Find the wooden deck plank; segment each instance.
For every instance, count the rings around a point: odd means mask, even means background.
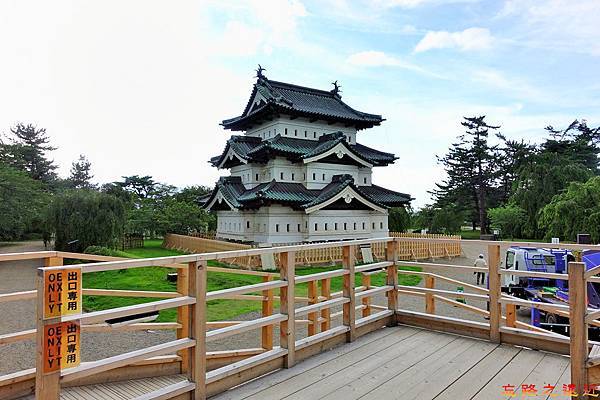
[[[295,387],[305,387],[286,398],[290,400],[301,399],[314,399],[323,398],[330,394],[335,398],[357,398],[353,392],[352,397],[338,394],[347,384],[358,380],[366,374],[376,371],[380,374],[384,374],[394,363],[398,368],[409,367],[454,341],[457,337],[430,331],[422,331],[417,334],[393,346],[383,349],[370,346],[373,354],[362,360],[354,360],[346,363],[344,368],[322,379],[314,379],[302,382]]]
[[[446,400],[469,399],[473,396],[483,387],[519,353],[522,349],[513,346],[505,345],[501,345],[496,348],[477,364],[435,397],[434,400]]]
[[[568,368],[570,364],[570,360],[568,357],[549,353],[545,353],[544,357],[534,369],[526,378],[522,383],[530,385],[534,384],[539,396],[544,390],[544,386],[550,384],[548,385],[556,386],[556,382],[560,379],[566,368]],[[518,397],[526,397],[527,393],[523,394],[522,386],[519,386],[515,391]],[[506,397],[510,399],[515,397]]]
[[[563,385],[568,385],[571,381],[570,368],[570,364],[569,364],[558,379],[555,384],[555,389],[546,397],[542,399],[546,399],[544,400],[560,398],[563,393]],[[566,395],[562,397],[567,397]]]
[[[391,399],[428,398],[419,396],[419,389],[423,389],[423,384],[427,379],[438,378],[437,371],[445,367],[442,371],[447,373],[447,363],[459,363],[461,359],[467,359],[465,370],[469,368],[496,347],[488,342],[478,341],[469,338],[457,337],[451,343],[418,362],[407,368],[395,369],[397,363],[389,363],[389,374],[381,374],[373,384],[358,386],[358,382],[352,384],[362,399]],[[472,360],[474,354],[476,359]]]
[[[445,389],[457,379],[469,370],[497,348],[499,344],[481,341],[476,341],[468,346],[467,349],[452,359],[444,360],[438,363],[430,369],[426,369],[423,374],[412,379],[405,389],[395,385],[398,379],[396,377],[388,383],[393,389],[391,399],[398,395],[403,399],[409,400],[422,399],[432,399]]]
[[[391,329],[382,329],[360,337],[354,342],[336,347],[330,350],[304,360],[291,369],[283,369],[262,378],[250,382],[211,398],[211,400],[240,400],[245,399],[268,388],[285,382],[307,371],[322,367],[326,363],[343,355],[357,350],[372,343],[384,340],[385,338],[395,334],[395,331]],[[415,328],[408,328],[407,332],[415,333],[419,330]]]
[[[297,376],[292,380],[270,388],[248,398],[254,400],[273,400],[285,397],[291,400],[298,397],[303,398],[315,398],[314,396],[303,392],[320,393],[321,384],[330,380],[334,376],[338,374],[347,375],[351,369],[355,369],[364,365],[370,359],[382,353],[387,353],[388,357],[402,353],[402,349],[410,347],[410,343],[420,343],[433,337],[430,332],[417,330],[411,331],[399,330],[392,335],[381,341],[374,342],[353,352],[349,353],[323,364],[318,368],[307,371]],[[414,339],[422,336],[422,339]]]
[[[303,385],[307,382],[317,381],[344,368],[373,354],[373,345],[380,349],[384,349],[393,346],[406,339],[421,333],[419,329],[411,328],[408,330],[404,329],[400,330],[392,330],[390,334],[351,351],[340,354],[338,356],[324,362],[316,367],[308,368],[302,372],[294,375],[293,379],[275,383],[271,382],[271,377],[276,377],[281,371],[271,375],[262,380],[267,384],[262,390],[246,397],[238,397],[236,393],[230,393],[232,399],[238,399],[242,398],[250,400],[276,399],[280,399],[285,396],[289,395],[302,388],[297,389],[298,385]],[[309,363],[311,358],[300,363],[299,367]],[[341,350],[351,345],[346,344],[341,346]]]
[[[518,354],[475,395],[471,398],[477,400],[488,400],[494,398],[502,398],[503,386],[508,385],[519,386],[524,382],[526,378],[536,367],[544,357],[544,353],[538,351],[524,350]]]

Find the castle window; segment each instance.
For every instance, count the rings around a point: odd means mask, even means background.
[[[294,130],[294,135],[297,136],[297,129]]]
[[[380,222],[380,229],[383,229],[383,222]]]
[[[317,137],[316,132],[317,131],[313,132],[313,138],[316,138]]]
[[[338,222],[334,223],[334,230],[337,231],[338,229],[338,223],[336,223]]]
[[[250,221],[247,221],[246,224],[246,228],[249,229],[250,227]]]
[[[318,229],[318,225],[316,222],[314,225],[314,231],[317,231]]]
[[[275,228],[276,232],[279,232],[279,224],[276,224],[275,226],[276,230]]]
[[[280,174],[280,179],[283,180],[284,178],[284,174],[282,171]]]
[[[328,229],[328,223],[325,223],[324,226],[325,231],[329,230]]]
[[[365,230],[365,222],[363,222],[362,225],[362,229]]]
[[[295,174],[293,173],[291,173],[291,180],[293,181],[295,178]]]
[[[374,231],[375,227],[375,222],[373,222],[372,224],[372,228]]]
[[[287,232],[290,232],[290,224],[287,224],[286,228]]]
[[[365,176],[363,179],[364,184],[367,184],[367,179]]]
[[[285,135],[289,134],[288,133],[288,129],[286,127],[285,129]]]
[[[255,177],[256,179],[254,180],[258,181],[259,179],[259,174],[257,173],[256,172]]]
[[[353,225],[353,229],[356,230],[357,229],[357,225],[355,222]]]
[[[322,180],[325,181],[326,177],[326,175],[324,174],[322,174]]]
[[[275,127],[274,129],[274,135],[278,134],[277,133],[277,131]]]
[[[307,136],[307,132],[305,129],[304,135],[305,139]]]
[[[301,230],[301,226],[299,223],[297,226],[297,231],[300,232]]]
[[[344,230],[347,230],[347,223],[344,223]]]
[[[316,180],[316,174],[314,173],[313,172],[312,177],[313,181]]]
[[[303,173],[303,180],[306,180],[306,173]]]

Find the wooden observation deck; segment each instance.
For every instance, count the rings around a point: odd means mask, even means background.
[[[385,238],[147,259],[126,260],[59,252],[46,252],[0,255],[0,261],[45,258],[47,267],[39,268],[38,291],[0,294],[0,302],[36,300],[43,305],[44,274],[74,268],[62,265],[65,258],[99,261],[75,266],[85,273],[151,266],[178,268],[178,292],[156,292],[84,289],[82,295],[133,297],[154,297],[160,300],[125,307],[48,319],[43,317],[39,306],[36,329],[0,335],[0,345],[26,340],[36,339],[37,367],[0,377],[0,399],[34,398],[46,400],[109,399],[299,399],[483,399],[520,397],[549,398],[584,398],[585,391],[600,381],[596,365],[600,363],[597,343],[587,340],[588,325],[599,325],[600,312],[586,308],[585,282],[600,282],[599,269],[586,271],[582,263],[569,263],[569,275],[522,271],[526,276],[569,280],[570,304],[561,306],[530,302],[501,294],[500,247],[509,243],[487,242],[489,270],[475,267],[398,260],[399,241],[430,239],[407,238]],[[52,323],[78,321],[82,334],[120,330],[175,329],[178,337],[173,341],[45,373],[43,334]],[[303,249],[342,246],[343,260],[340,269],[309,275],[295,275],[295,252]],[[250,321],[206,321],[206,302],[218,299],[254,300],[262,303],[262,316]],[[516,306],[536,307],[570,317],[571,337],[560,336],[517,320]],[[207,261],[279,253],[279,273],[209,267]],[[264,279],[262,283],[207,292],[207,275],[212,271],[258,275]],[[207,343],[258,330],[262,347],[208,352]],[[177,323],[135,323],[112,326],[110,320],[169,308],[178,308]],[[384,242],[385,258],[357,266],[356,248]],[[489,273],[490,290],[443,275],[449,271],[471,275],[477,271]],[[483,322],[441,315],[439,304],[446,304],[488,319]],[[423,299],[425,313],[403,309],[398,304],[403,295]],[[398,274],[419,275],[423,280],[423,286],[399,286]],[[385,285],[371,286],[370,278],[373,273],[385,273]],[[464,291],[435,288],[441,281],[464,287]],[[330,280],[341,276],[343,290],[332,293]],[[307,297],[296,296],[296,285],[308,285]],[[419,271],[401,269],[405,266],[419,267]],[[385,304],[375,304],[375,298],[383,299]]]

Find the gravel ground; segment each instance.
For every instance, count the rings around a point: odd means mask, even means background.
[[[175,336],[174,331],[142,331],[122,333],[87,333],[82,336],[83,361],[91,361],[173,340]],[[35,270],[39,266],[39,261],[24,261],[20,262],[0,263],[0,293],[34,289]],[[0,335],[34,328],[34,301],[19,301],[18,302],[0,303]],[[0,375],[34,367],[34,348],[32,340],[0,346]],[[255,330],[221,340],[209,343],[208,350],[218,350],[260,347],[260,335]],[[438,260],[438,262],[456,265],[471,265],[478,254],[482,253],[487,256],[487,249],[477,244],[465,243],[463,247],[463,257],[447,260]],[[485,321],[482,317],[467,311],[437,301],[436,314],[479,321]],[[0,253],[44,250],[42,242],[26,242],[16,245],[0,245]],[[424,311],[424,300],[420,297],[400,296],[399,304],[401,308],[416,311]],[[442,275],[475,285],[475,275],[448,271]],[[251,320],[260,317],[259,311],[238,316],[237,320]],[[438,282],[436,288],[456,291],[456,285],[451,285],[444,282]],[[373,299],[373,304],[387,305],[386,296],[378,296]],[[485,309],[485,302],[467,299],[467,303]],[[307,327],[300,327],[296,330],[298,339],[306,336]],[[274,333],[274,344],[278,345],[279,331],[275,326]],[[528,321],[528,313],[524,312],[518,316],[520,320]],[[332,326],[340,325],[341,317],[332,322]],[[340,308],[331,310],[335,312]]]

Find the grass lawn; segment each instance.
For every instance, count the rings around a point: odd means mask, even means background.
[[[167,274],[176,270],[162,267],[146,267],[84,274],[84,288],[126,290],[171,291],[176,291],[176,284],[168,282],[166,278]],[[208,321],[230,320],[241,314],[262,309],[260,301],[232,300],[223,299],[207,302]],[[262,282],[261,276],[242,275],[216,272],[209,272],[207,281],[209,291],[241,286]],[[150,298],[130,298],[106,296],[86,296],[83,303],[85,311],[92,311],[132,305],[157,300]],[[178,251],[161,248],[161,240],[146,240],[144,248],[132,249],[122,252],[123,257],[140,258],[169,256],[184,254]],[[297,275],[308,275],[340,268],[340,265],[330,267],[310,267],[297,269]],[[157,321],[162,322],[176,321],[176,309],[161,310]],[[400,285],[415,285],[419,283],[421,278],[414,275],[399,275],[399,281]],[[372,285],[379,286],[385,284],[385,274],[381,273],[371,276]],[[342,290],[342,277],[331,279],[331,292]],[[307,296],[307,283],[296,285],[296,296]],[[208,266],[224,266],[220,263],[210,261]],[[357,286],[360,281],[360,274],[356,274]],[[419,268],[403,267],[408,270],[420,270]]]

